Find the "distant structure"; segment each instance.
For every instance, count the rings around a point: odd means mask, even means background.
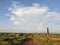
[[[49,39],[50,38],[49,33],[49,28],[47,26],[47,39]]]
[[[47,26],[47,33],[49,36],[49,28]]]

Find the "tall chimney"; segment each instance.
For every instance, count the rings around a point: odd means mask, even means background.
[[[50,39],[49,32],[49,28],[47,26],[47,44]]]
[[[47,26],[47,33],[49,36],[49,30]]]

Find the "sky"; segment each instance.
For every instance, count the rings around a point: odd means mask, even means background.
[[[52,33],[60,33],[60,0],[0,0],[0,32],[11,32],[24,33],[46,33],[47,26],[49,28],[49,32]]]

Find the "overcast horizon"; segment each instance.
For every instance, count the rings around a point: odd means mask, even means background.
[[[36,33],[34,32],[38,33],[36,32],[40,33],[38,32],[42,33],[40,32],[46,33],[47,26],[49,28],[49,32],[52,33],[60,33],[60,0],[0,0],[0,32],[12,32],[25,33],[26,32],[27,33],[31,33],[29,32]]]

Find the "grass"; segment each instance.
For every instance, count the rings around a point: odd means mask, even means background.
[[[33,37],[31,36],[36,34],[27,34],[23,33],[22,36],[20,32],[20,34],[18,33],[13,33],[15,34],[11,33],[0,33],[0,45],[16,45],[20,44],[21,45],[21,44],[24,40],[25,39],[28,37],[33,38],[34,39],[42,45],[60,45],[60,40],[51,40],[51,38],[57,38],[55,39],[60,38],[60,34],[50,34],[50,38],[48,39],[46,36],[46,34],[41,34],[38,36],[33,36]]]

